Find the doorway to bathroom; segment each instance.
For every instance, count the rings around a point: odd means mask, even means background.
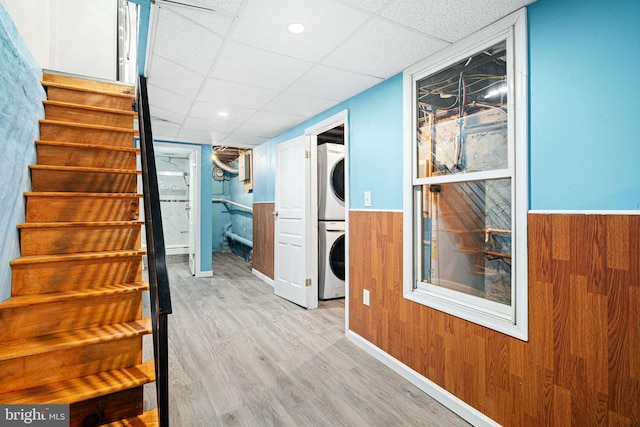
[[[183,145],[154,143],[160,201],[166,253],[171,256],[183,256],[188,259],[191,274],[195,275],[199,269],[200,259],[199,255],[200,239],[200,208],[199,203],[200,147]]]

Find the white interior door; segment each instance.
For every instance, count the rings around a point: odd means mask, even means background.
[[[307,253],[309,238],[309,223],[310,200],[308,193],[310,178],[310,158],[306,138],[302,136],[276,145],[275,193],[275,211],[274,288],[275,294],[306,308],[317,308],[317,297],[312,299],[312,279],[308,273]]]

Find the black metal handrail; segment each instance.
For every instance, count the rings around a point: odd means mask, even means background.
[[[168,335],[167,315],[172,312],[169,280],[166,265],[166,256],[162,224],[156,167],[147,92],[146,78],[141,75],[138,82],[137,104],[138,110],[144,203],[145,225],[147,248],[148,271],[150,290],[150,299],[152,323],[156,380],[157,402],[160,427],[169,427]]]

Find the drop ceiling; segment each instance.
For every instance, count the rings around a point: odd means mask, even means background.
[[[422,59],[533,1],[527,0],[178,0],[170,1],[156,0],[153,6],[146,66],[154,139],[190,142],[242,148],[253,147],[269,140],[296,125],[383,81]],[[307,30],[301,34],[292,34],[287,29],[290,22],[302,22]]]

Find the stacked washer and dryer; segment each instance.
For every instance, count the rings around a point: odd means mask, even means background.
[[[344,145],[333,143],[325,143],[318,146],[318,209],[319,277],[319,299],[324,300],[345,297],[345,201],[344,158]]]

